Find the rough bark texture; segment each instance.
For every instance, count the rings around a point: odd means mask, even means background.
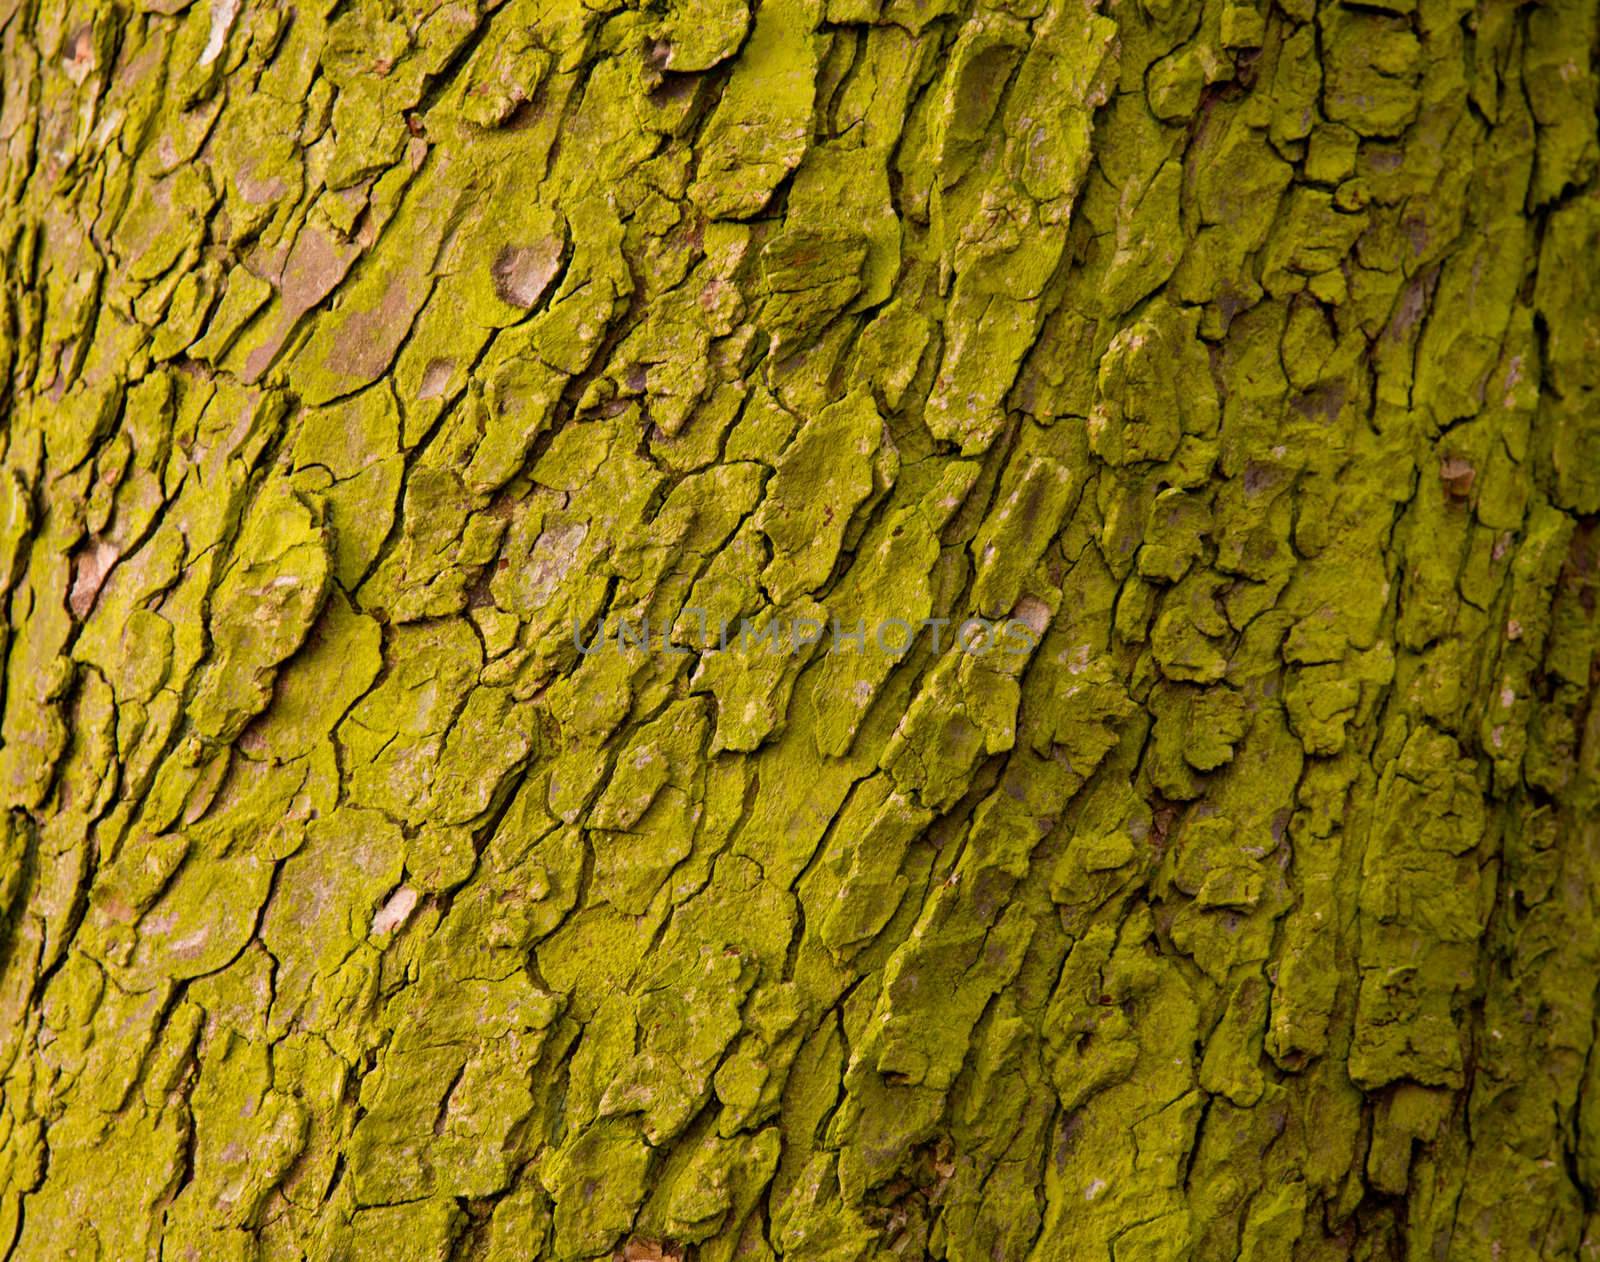
[[[1600,1257],[1600,706],[1600,225],[1593,0],[1276,0],[824,0],[451,3],[13,0],[0,6],[1,577],[6,593],[0,828],[0,1243],[14,1259],[1160,1259],[1567,1259]],[[1010,644],[951,645],[955,622],[1014,619]],[[928,617],[952,621],[901,659],[876,642]]]

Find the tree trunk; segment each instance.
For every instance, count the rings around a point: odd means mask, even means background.
[[[1231,1260],[1600,1258],[1600,705],[1600,193],[1594,0],[1276,0],[770,0],[502,1],[0,3],[4,661],[0,841],[0,1241],[13,1259]]]

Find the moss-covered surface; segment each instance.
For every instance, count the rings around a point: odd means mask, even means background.
[[[0,0],[0,644],[0,1251],[14,1259],[1062,1260],[1584,1259],[1600,1257],[1600,667],[1600,166],[1594,0],[760,0],[405,0]],[[1017,629],[1012,652],[951,650],[970,617]],[[902,656],[872,642],[888,619],[938,628]]]

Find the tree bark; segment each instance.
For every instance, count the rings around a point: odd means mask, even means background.
[[[1275,0],[704,0],[451,2],[0,2],[0,579],[6,594],[0,778],[0,1242],[13,1259],[1279,1260],[1600,1258],[1600,706],[1600,158],[1593,0]]]

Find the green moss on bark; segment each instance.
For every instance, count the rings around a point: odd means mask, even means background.
[[[1600,610],[1600,30],[1592,2],[1158,0],[842,0],[330,6],[24,1],[0,7],[0,808],[0,1246],[14,1259],[1081,1259],[1585,1259],[1600,1253]]]

